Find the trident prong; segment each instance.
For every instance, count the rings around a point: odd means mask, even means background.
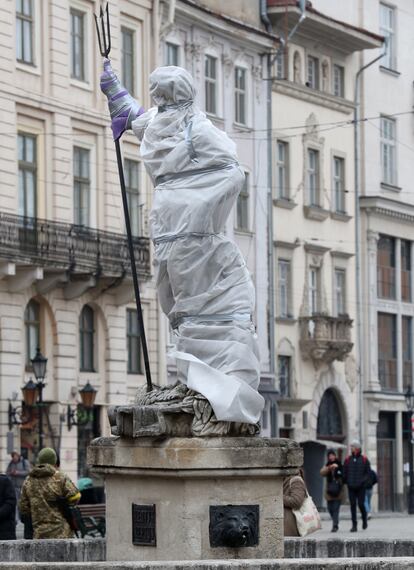
[[[99,16],[100,26],[99,25],[98,18],[95,14],[95,21],[97,33],[100,52],[101,56],[107,58],[110,52],[111,48],[111,37],[110,28],[109,11],[108,2],[105,9],[106,15],[106,30],[105,27],[105,16],[104,11],[101,4]]]

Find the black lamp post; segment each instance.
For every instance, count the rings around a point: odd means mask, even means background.
[[[413,429],[414,415],[414,391],[408,386],[405,396],[408,411],[410,415],[409,420],[410,437],[409,440],[409,480],[410,478],[408,497],[408,514],[414,514],[414,480],[413,457],[414,433]]]
[[[79,391],[81,398],[82,406],[88,412],[81,418],[79,414],[77,408],[73,409],[68,404],[67,415],[67,424],[68,430],[71,430],[72,426],[84,425],[88,423],[91,419],[92,415],[92,411],[94,404],[96,396],[97,391],[88,381],[86,385]]]
[[[39,411],[38,413],[39,435],[39,450],[43,448],[43,390],[45,386],[44,379],[46,374],[47,360],[41,353],[39,348],[37,348],[36,355],[31,361],[33,368],[33,372],[35,376],[36,380],[36,390],[38,394],[38,399],[37,406]]]

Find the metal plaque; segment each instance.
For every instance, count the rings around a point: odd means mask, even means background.
[[[156,508],[155,504],[149,505],[140,505],[132,503],[132,541],[134,545],[145,546],[156,546]]]
[[[222,505],[220,506],[210,506],[210,523],[209,527],[210,547],[228,547],[235,548],[257,546],[259,543],[259,505]]]

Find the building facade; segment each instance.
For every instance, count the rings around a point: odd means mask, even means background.
[[[0,450],[2,464],[6,465],[11,449],[20,449],[32,461],[39,446],[39,407],[21,409],[21,389],[33,375],[31,361],[38,347],[48,360],[44,392],[43,421],[44,443],[59,450],[63,469],[75,478],[86,474],[86,447],[92,437],[110,431],[106,416],[106,406],[130,400],[144,377],[116,161],[106,102],[99,89],[99,77],[102,63],[97,46],[94,16],[100,3],[83,0],[66,1],[19,0],[2,4],[0,8],[4,42],[0,65],[3,78],[0,90],[1,107],[0,206],[0,398],[1,414]],[[141,280],[143,306],[153,378],[156,383],[165,381],[162,372],[163,354],[158,347],[158,308],[151,278],[151,257],[146,222],[151,190],[139,158],[139,147],[134,137],[128,134],[123,139],[124,164],[138,272]],[[149,107],[147,78],[152,67],[153,35],[152,1],[121,1],[111,4],[112,62],[131,92],[145,107]],[[88,413],[79,406],[79,390],[89,381],[97,391],[94,410]],[[68,405],[72,413],[77,426],[68,421]]]
[[[358,29],[316,10],[308,2],[305,17],[290,40],[281,47],[274,62],[272,108],[273,182],[273,221],[276,318],[275,323],[275,345],[279,385],[279,435],[297,440],[303,445],[307,484],[314,499],[321,506],[323,481],[318,472],[324,462],[327,448],[335,448],[342,457],[350,441],[361,434],[361,412],[356,355],[356,293],[354,155],[354,135],[352,125],[354,109],[354,69],[358,52],[381,46],[381,38],[362,29]],[[283,38],[298,24],[301,13],[298,3],[268,0],[268,15],[277,34]]]

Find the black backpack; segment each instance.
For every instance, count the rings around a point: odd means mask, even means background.
[[[338,497],[341,491],[343,486],[342,481],[333,477],[332,478],[327,484],[327,494],[333,497]]]

